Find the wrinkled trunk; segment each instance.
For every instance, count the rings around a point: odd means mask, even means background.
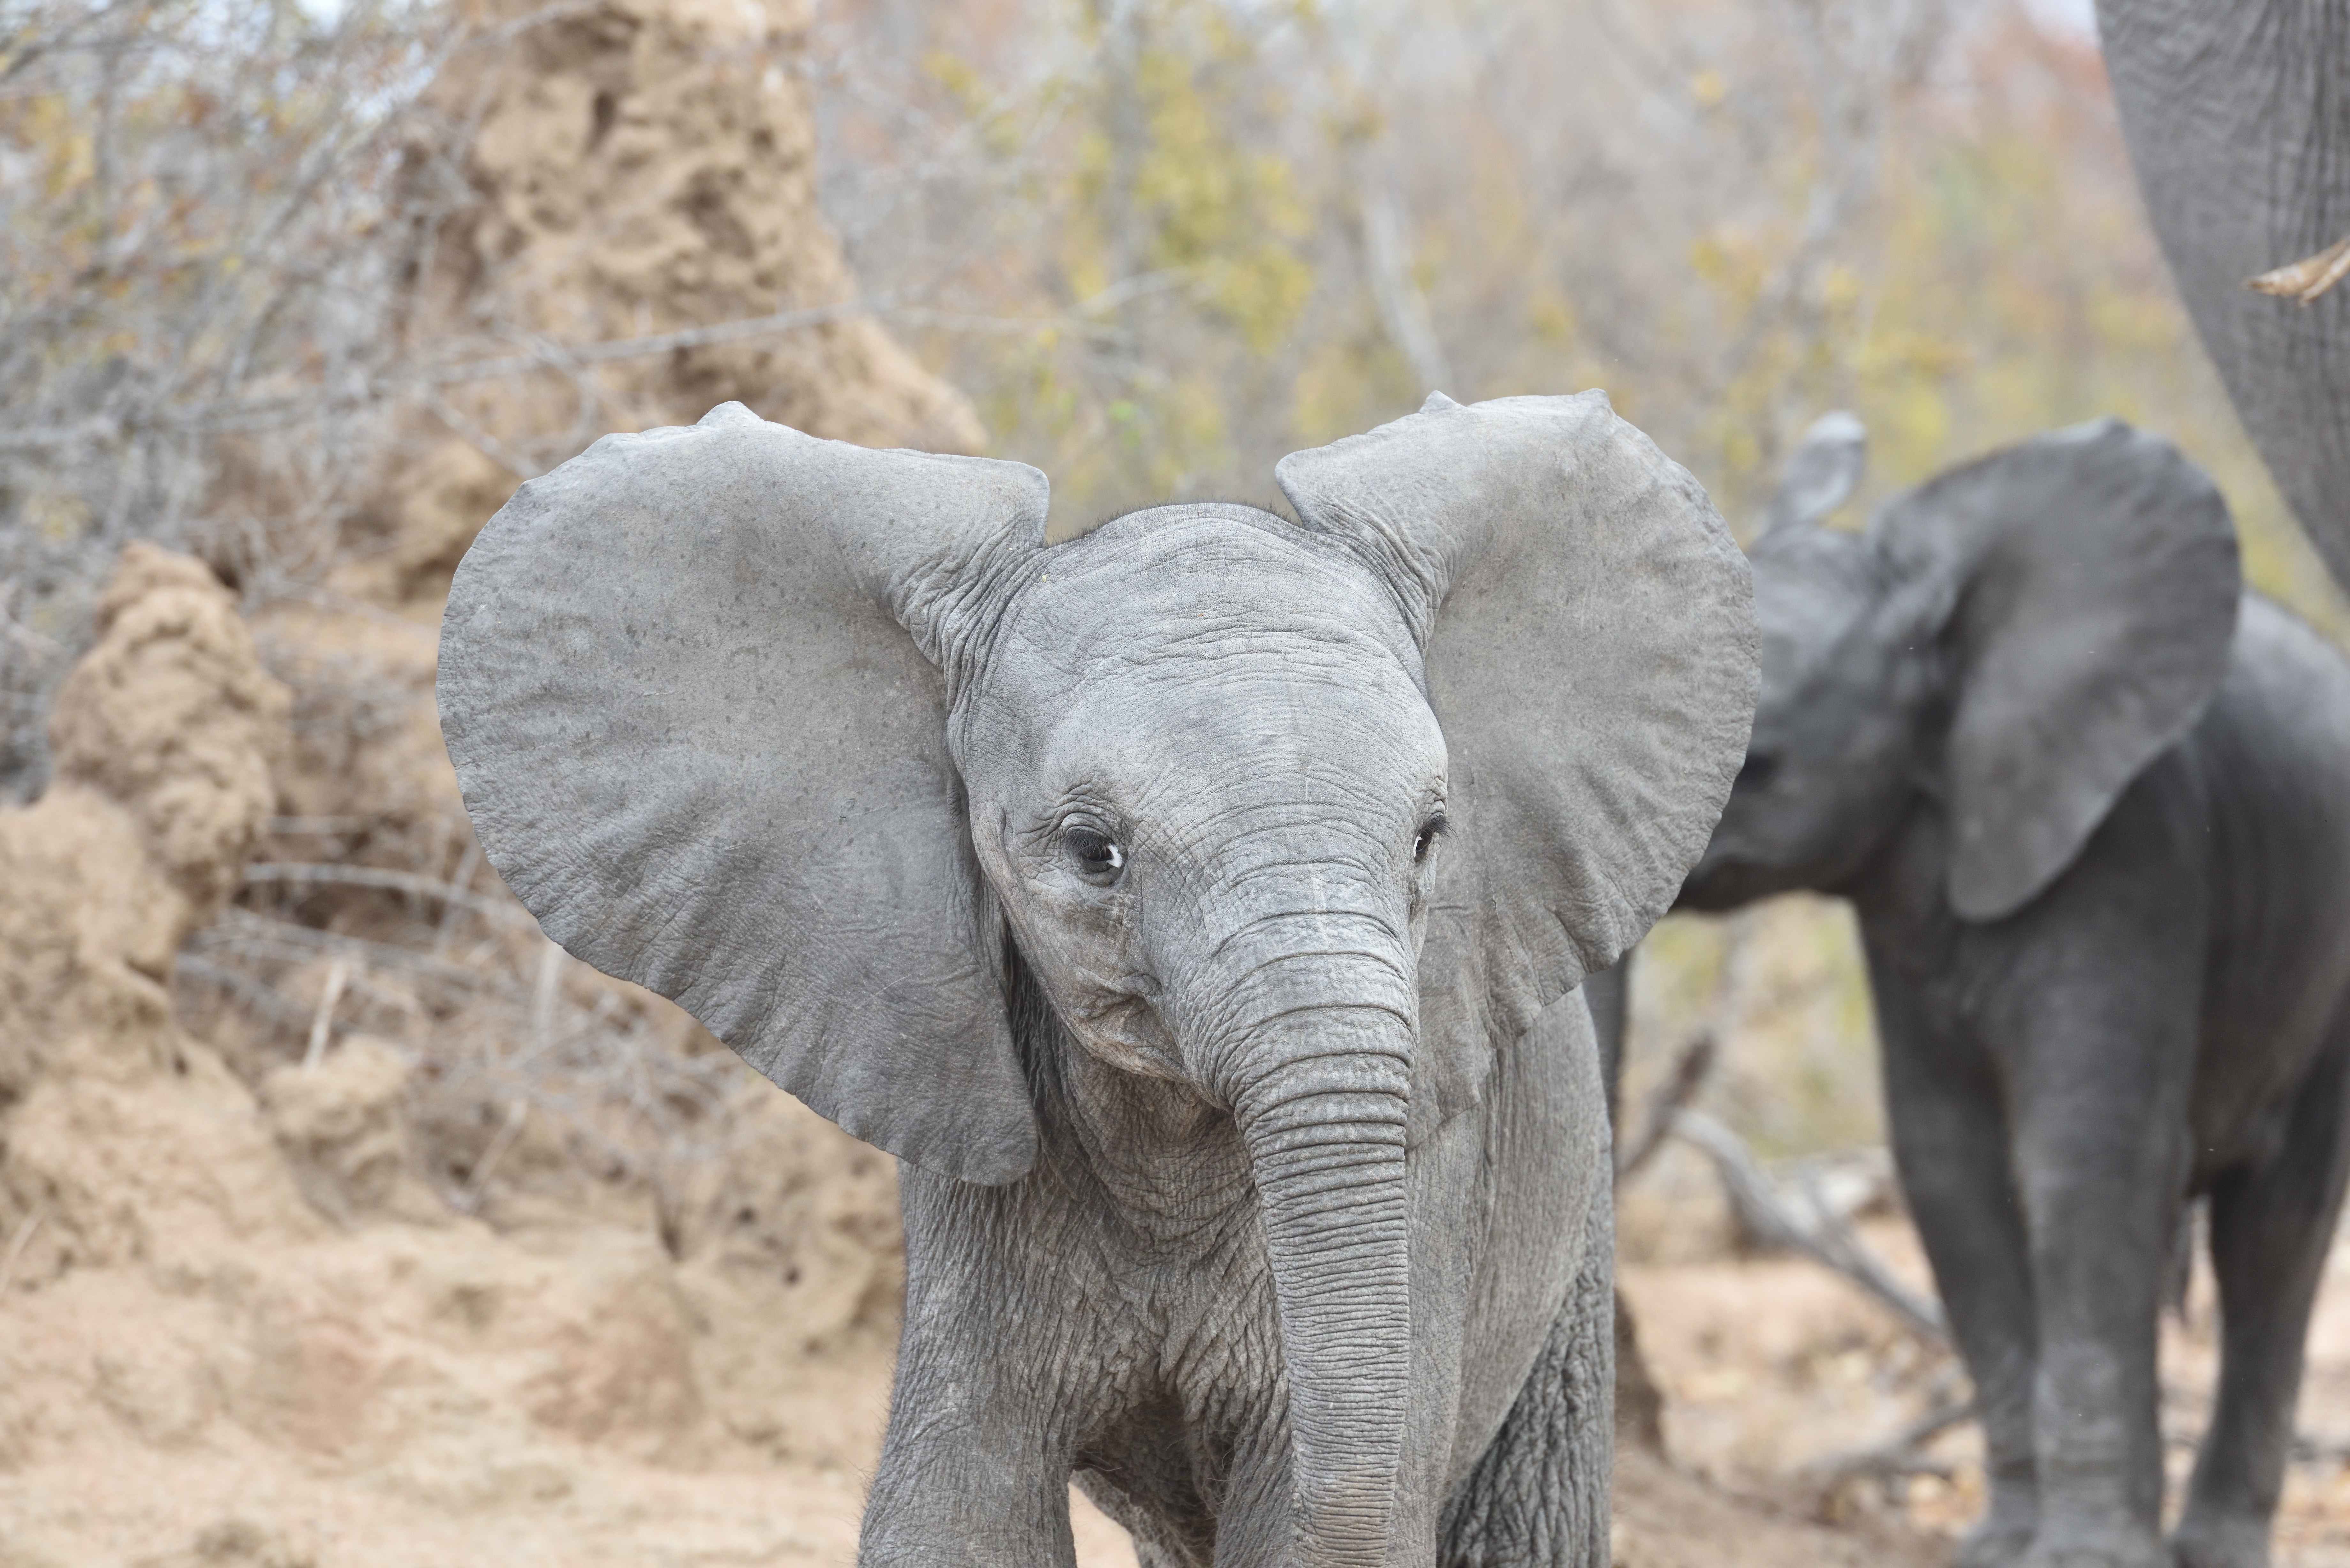
[[[1234,1098],[1234,1109],[1253,1165],[1276,1295],[1288,1387],[1296,1563],[1320,1568],[1383,1563],[1394,1529],[1399,1469],[1407,1417],[1410,1339],[1405,1158],[1410,1034],[1395,1014],[1368,1008],[1330,1008],[1291,1012],[1277,1023],[1258,1060],[1270,1064]]]

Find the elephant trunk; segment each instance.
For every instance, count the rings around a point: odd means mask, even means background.
[[[1305,1568],[1363,1568],[1386,1562],[1393,1532],[1407,1413],[1410,1345],[1409,1258],[1405,1155],[1412,1028],[1391,1010],[1359,1005],[1292,1010],[1274,1020],[1252,1054],[1269,1066],[1233,1095],[1232,1106],[1253,1167],[1276,1301],[1288,1394],[1295,1563]]]

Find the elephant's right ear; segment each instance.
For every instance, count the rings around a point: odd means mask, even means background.
[[[1282,460],[1275,477],[1307,527],[1349,545],[1389,584],[1423,644],[1428,696],[1448,745],[1449,814],[1460,843],[1437,863],[1422,971],[1421,1032],[1440,1116],[1461,1108],[1482,1091],[1493,1044],[1516,1040],[1557,997],[1614,963],[1662,914],[1705,846],[1745,753],[1757,694],[1756,640],[1749,566],[1699,483],[1593,391],[1574,397],[1513,397],[1463,406],[1437,395],[1414,416]]]
[[[1952,834],[1948,892],[1954,911],[1970,920],[1997,919],[2022,907],[2066,868],[2127,784],[2197,722],[2227,671],[2241,588],[2236,540],[2228,508],[2212,481],[2168,442],[2108,420],[2043,435],[1948,472],[1890,503],[1870,526],[1894,571],[1933,601],[1957,669],[1944,770]]]
[[[1045,477],[1021,463],[863,449],[809,437],[727,404],[695,426],[612,437],[521,490],[485,528],[457,570],[442,632],[438,690],[444,735],[484,852],[550,936],[589,964],[676,999],[757,1069],[850,1132],[923,1168],[984,1183],[1017,1178],[1035,1156],[1035,1116],[1001,996],[1000,936],[988,925],[945,739],[946,684],[993,575],[1043,545]]]
[[[1815,419],[1782,468],[1780,482],[1757,534],[1763,537],[1784,527],[1816,524],[1849,499],[1866,472],[1867,442],[1866,426],[1852,413],[1837,410]]]

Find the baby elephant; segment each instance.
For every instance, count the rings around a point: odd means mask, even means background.
[[[1068,1566],[1073,1471],[1157,1565],[1605,1564],[1612,1386],[1607,1136],[1590,1023],[1575,986],[1642,935],[1699,856],[1743,754],[1756,679],[1748,568],[1699,486],[1593,394],[1429,407],[1368,434],[1286,458],[1276,473],[1299,521],[1231,504],[1158,506],[1048,549],[1045,478],[1024,465],[823,442],[725,405],[694,427],[611,438],[521,490],[459,569],[442,635],[440,693],[447,740],[486,852],[551,935],[587,961],[678,999],[775,1083],[902,1160],[909,1290],[891,1419],[863,1522],[862,1563]]]
[[[1835,415],[1794,462],[1773,526],[1753,551],[1764,686],[1746,767],[1682,901],[1715,910],[1796,887],[1842,894],[1856,906],[1874,992],[1898,1169],[1979,1397],[1991,1463],[1991,1505],[1959,1561],[2044,1568],[2151,1568],[2175,1561],[2158,1538],[2163,1481],[2156,1369],[2158,1303],[2185,1200],[2206,1194],[2224,1335],[2221,1388],[2173,1547],[2183,1568],[2259,1568],[2288,1455],[2306,1327],[2344,1187],[2350,975],[2350,662],[2268,601],[2241,595],[2231,520],[2212,483],[2169,445],[2112,421],[2044,435],[1949,472],[1886,504],[1863,535],[1813,525],[1850,490],[1860,462],[1858,426]]]

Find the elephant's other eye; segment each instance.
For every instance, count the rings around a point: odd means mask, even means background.
[[[1768,753],[1753,753],[1749,754],[1735,779],[1733,788],[1739,790],[1757,790],[1766,787],[1778,771],[1780,759]]]
[[[1080,871],[1090,879],[1104,883],[1115,880],[1125,863],[1125,853],[1118,844],[1096,829],[1073,825],[1063,832],[1063,843],[1076,862]]]
[[[1424,820],[1418,830],[1412,845],[1411,854],[1415,866],[1425,866],[1438,839],[1450,825],[1442,813],[1436,813]]]

